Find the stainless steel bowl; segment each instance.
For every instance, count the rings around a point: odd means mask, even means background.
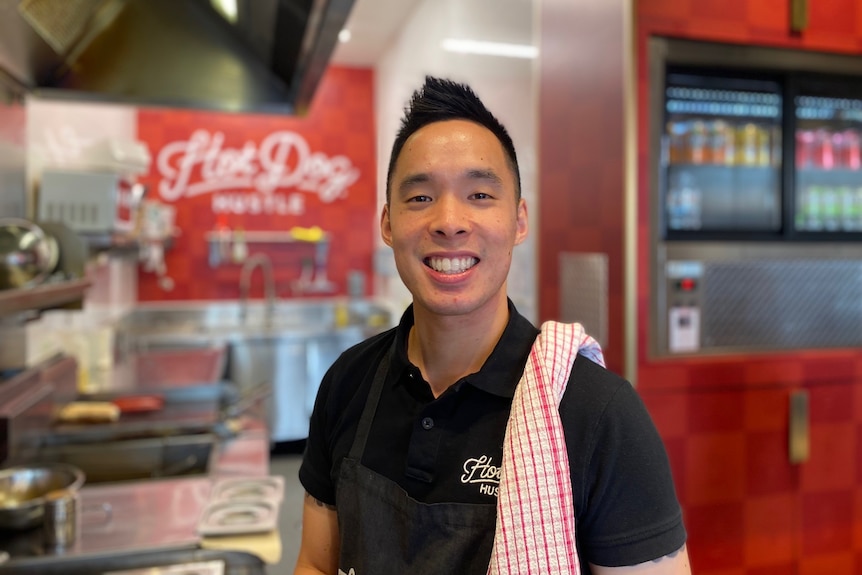
[[[0,469],[0,528],[15,529],[27,529],[39,525],[43,519],[46,496],[50,493],[61,490],[77,492],[84,483],[85,475],[79,468],[65,464],[40,464],[30,466],[24,465]]]
[[[0,289],[21,288],[37,285],[46,279],[56,268],[59,257],[59,249],[55,238],[46,234],[40,227],[30,221],[18,218],[0,218]]]

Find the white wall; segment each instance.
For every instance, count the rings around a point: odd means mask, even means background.
[[[378,134],[378,204],[381,208],[385,200],[385,182],[391,147],[405,106],[414,90],[421,86],[427,73],[469,84],[507,129],[514,140],[522,179],[522,194],[527,202],[531,232],[526,241],[515,249],[509,280],[509,294],[521,313],[536,323],[538,314],[536,276],[537,158],[537,133],[536,60],[458,54],[442,51],[441,42],[445,37],[520,44],[534,44],[534,0],[422,0],[375,69],[375,110]],[[377,292],[393,303],[400,313],[412,299],[395,273],[389,248],[379,241],[379,259],[383,264],[377,269],[388,269],[391,275],[378,277]]]
[[[91,168],[84,152],[88,147],[102,140],[133,141],[137,140],[137,123],[136,108],[124,105],[43,99],[30,95],[26,100],[27,116],[27,187],[30,192],[30,204],[28,213],[36,215],[35,199],[41,175],[45,169],[83,170]],[[116,317],[137,303],[137,260],[132,256],[120,257],[104,257],[88,261],[86,273],[93,286],[86,292],[85,309],[102,311]]]

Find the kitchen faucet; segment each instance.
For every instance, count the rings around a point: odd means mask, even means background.
[[[247,316],[247,304],[249,295],[251,278],[255,268],[259,267],[262,269],[264,280],[264,291],[266,300],[265,321],[270,322],[274,313],[276,295],[273,266],[270,258],[264,254],[259,253],[251,256],[244,263],[240,275],[240,280],[239,285],[241,305],[240,312],[240,319],[244,323]]]

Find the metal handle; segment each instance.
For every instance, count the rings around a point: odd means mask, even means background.
[[[809,405],[809,392],[801,389],[790,393],[789,410],[789,461],[795,464],[802,463],[808,460],[810,453]]]

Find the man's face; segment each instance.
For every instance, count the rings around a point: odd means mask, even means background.
[[[516,200],[515,180],[501,145],[491,131],[477,124],[463,120],[449,120],[426,125],[408,138],[396,162],[391,181],[391,198],[381,215],[381,232],[384,242],[393,248],[396,265],[402,280],[413,295],[416,311],[453,316],[484,310],[496,313],[506,300],[506,278],[510,267],[513,247],[523,241],[527,234],[527,214],[524,199]]]

